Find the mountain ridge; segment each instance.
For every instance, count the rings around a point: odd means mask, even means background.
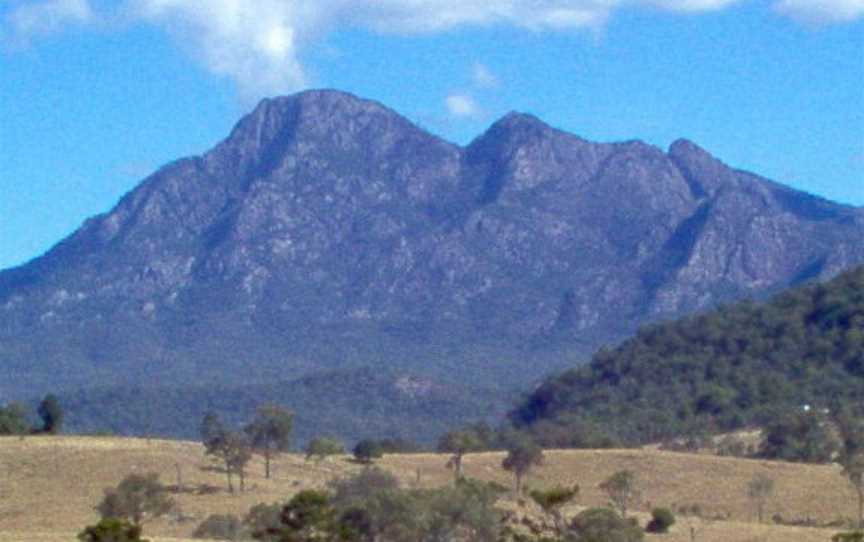
[[[117,381],[269,379],[288,371],[295,377],[326,369],[386,364],[436,377],[464,374],[469,381],[529,382],[635,330],[641,323],[678,316],[742,297],[760,297],[805,280],[825,279],[864,259],[864,210],[825,201],[727,166],[690,141],[678,140],[666,151],[642,142],[594,143],[555,128],[529,114],[509,113],[464,148],[428,133],[382,104],[329,89],[264,100],[209,152],[170,163],[148,177],[106,213],[93,218],[37,260],[0,273],[0,355],[5,373],[21,382],[0,384],[0,396],[29,396],[58,384],[59,375],[75,386]]]

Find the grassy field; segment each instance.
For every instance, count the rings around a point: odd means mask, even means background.
[[[114,486],[128,473],[158,472],[164,484],[181,484],[196,487],[204,485],[219,489],[211,494],[178,493],[181,517],[161,518],[145,524],[145,535],[155,542],[185,541],[208,514],[231,513],[241,516],[253,505],[262,502],[281,502],[300,489],[323,486],[327,481],[362,469],[343,456],[317,464],[304,461],[300,455],[283,455],[275,461],[272,480],[263,479],[263,460],[253,460],[246,493],[230,495],[226,490],[225,475],[213,466],[198,443],[120,438],[74,437],[0,437],[0,541],[57,542],[75,540],[75,533],[99,518],[93,507],[100,501],[105,487]],[[775,491],[766,508],[766,518],[778,513],[788,519],[811,519],[823,524],[855,515],[855,500],[838,467],[790,464],[648,450],[572,451],[546,451],[546,464],[529,477],[527,484],[536,487],[578,483],[582,489],[578,503],[570,512],[607,502],[597,485],[616,470],[629,469],[639,474],[643,500],[637,510],[644,523],[652,506],[699,505],[712,520],[693,520],[699,542],[826,542],[837,529],[790,527],[755,523],[753,508],[746,495],[747,484],[758,472],[769,476],[777,482]],[[399,477],[405,486],[437,486],[451,482],[453,476],[444,466],[447,457],[435,454],[388,455],[379,464]],[[500,468],[502,453],[482,453],[465,457],[466,475],[510,485],[513,479]],[[681,517],[669,535],[647,537],[670,542],[690,542],[690,525]],[[519,508],[513,501],[504,505]],[[532,514],[530,506],[521,512]]]

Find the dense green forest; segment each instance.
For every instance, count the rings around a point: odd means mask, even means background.
[[[743,302],[673,322],[648,326],[614,349],[600,349],[588,365],[571,369],[543,383],[511,412],[513,424],[534,434],[543,443],[550,446],[593,446],[616,443],[632,444],[655,441],[696,432],[714,432],[773,423],[782,413],[809,411],[864,410],[864,266],[842,274],[830,282],[790,290],[765,303]]]

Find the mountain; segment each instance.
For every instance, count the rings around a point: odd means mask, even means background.
[[[249,384],[298,379],[325,370],[385,367],[438,382],[504,388],[529,382],[586,356],[600,345],[625,338],[645,322],[667,319],[744,297],[760,297],[806,281],[827,279],[864,259],[864,210],[827,201],[728,167],[689,141],[676,141],[667,152],[642,142],[594,143],[553,128],[528,114],[508,114],[465,148],[438,139],[382,105],[339,92],[322,90],[265,100],[210,152],[171,163],[147,178],[106,214],[96,216],[37,260],[0,273],[0,398],[24,398],[47,392],[119,385],[162,386]]]
[[[864,265],[847,272],[825,284],[810,285],[787,291],[764,303],[743,302],[674,322],[650,325],[614,349],[598,351],[589,364],[565,372],[544,382],[510,414],[516,426],[534,432],[550,446],[583,446],[582,438],[596,441],[604,435],[628,443],[646,443],[698,430],[727,431],[774,422],[778,413],[800,412],[806,404],[819,411],[864,413]]]

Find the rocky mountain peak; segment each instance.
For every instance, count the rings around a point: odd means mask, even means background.
[[[497,359],[510,359],[507,371],[530,379],[553,367],[558,356],[526,364],[525,344],[581,354],[631,333],[638,325],[744,296],[756,297],[804,279],[821,279],[864,259],[864,225],[845,209],[728,167],[691,142],[678,140],[666,153],[642,142],[594,143],[553,128],[530,114],[507,114],[465,148],[441,140],[381,104],[336,91],[319,90],[265,100],[238,123],[228,138],[203,156],[177,160],[146,179],[111,211],[90,221],[42,259],[14,271],[0,272],[0,358],[32,384],[49,381],[61,367],[73,385],[140,372],[187,375],[205,369],[213,379],[251,367],[308,372],[362,359],[373,364],[412,364],[428,374],[465,371],[491,382],[502,369]]]

